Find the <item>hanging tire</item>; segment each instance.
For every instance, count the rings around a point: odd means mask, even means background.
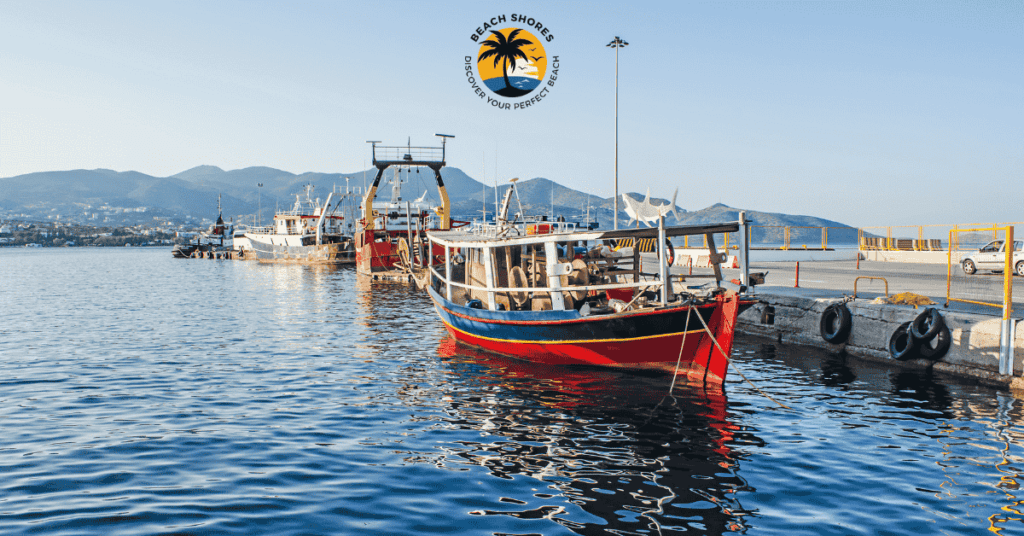
[[[962,263],[962,269],[966,275],[971,275],[975,274],[977,270],[976,266],[973,261],[969,259],[965,259]]]
[[[919,355],[923,358],[935,360],[941,359],[948,351],[951,345],[951,334],[947,326],[943,324],[942,328],[931,342],[922,343],[919,349]],[[935,346],[931,346],[934,342]]]
[[[850,333],[852,325],[852,314],[844,303],[829,305],[823,313],[820,322],[820,333],[823,339],[828,342],[834,344],[840,344],[846,341]]]
[[[890,355],[895,359],[900,360],[906,360],[918,355],[919,342],[914,338],[909,329],[912,322],[907,322],[900,325],[894,332],[890,338],[888,347]]]
[[[912,321],[910,329],[912,336],[922,343],[930,342],[941,330],[945,326],[944,321],[938,310],[934,308],[928,308],[921,313]]]

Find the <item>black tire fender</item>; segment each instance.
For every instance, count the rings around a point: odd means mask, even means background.
[[[891,336],[888,347],[890,355],[895,359],[900,360],[906,360],[918,355],[919,343],[913,336],[909,329],[912,322],[905,322],[896,329]]]
[[[923,343],[931,341],[941,330],[945,325],[943,318],[937,309],[933,308],[928,308],[919,314],[911,323],[910,331],[914,338]]]
[[[943,325],[934,339],[936,344],[933,348],[930,343],[925,343],[921,344],[919,351],[920,356],[927,359],[936,360],[941,359],[948,351],[951,345],[951,334],[947,326]]]
[[[849,336],[852,325],[852,314],[844,303],[830,305],[826,308],[822,315],[819,326],[821,335],[824,340],[833,344],[840,344],[846,341]]]

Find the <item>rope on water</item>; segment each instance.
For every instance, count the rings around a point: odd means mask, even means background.
[[[692,309],[692,298],[684,305],[688,306],[686,321],[684,327],[684,333],[676,365],[671,382],[669,394],[671,397],[674,387],[683,351],[685,346],[685,342],[688,330],[688,326]]]
[[[727,363],[732,366],[732,367],[740,377],[763,396],[774,402],[784,409],[793,409],[778,401],[759,388],[742,373],[729,357],[727,353],[722,348],[719,343],[710,330],[707,324],[699,313],[696,315],[701,322],[705,331],[718,349],[726,359]]]

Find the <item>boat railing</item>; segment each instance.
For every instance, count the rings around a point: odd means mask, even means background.
[[[662,283],[658,280],[642,280],[634,282],[620,282],[592,285],[568,285],[556,287],[490,287],[460,283],[454,281],[450,282],[453,287],[484,292],[529,292],[570,292],[600,290],[631,289],[643,287],[650,289],[659,288]],[[443,275],[436,271],[436,267],[430,266],[433,274],[443,281]]]
[[[502,237],[511,237],[538,234],[563,234],[575,232],[579,229],[575,222],[565,222],[543,221],[525,221],[498,223],[492,222],[473,222],[467,231],[478,236],[497,238]]]
[[[669,236],[704,235],[708,238],[716,288],[722,286],[723,277],[720,266],[728,257],[715,249],[713,234],[717,232],[739,232],[741,236],[741,287],[749,281],[749,234],[745,214],[741,213],[737,223],[673,227],[667,230],[661,217],[657,229],[598,231],[576,231],[572,222],[537,222],[523,225],[549,225],[530,233],[508,236],[509,231],[521,227],[480,222],[469,230],[449,234],[427,235],[432,247],[444,248],[442,270],[432,264],[429,269],[432,278],[444,288],[437,288],[451,302],[454,289],[469,290],[468,296],[459,295],[460,302],[472,296],[486,300],[486,309],[498,311],[500,293],[528,294],[550,300],[552,310],[564,310],[581,301],[578,291],[593,297],[593,291],[632,290],[633,300],[646,291],[654,291],[662,307],[679,298],[674,282],[686,280],[682,275],[672,275],[668,261]],[[639,248],[632,248],[628,256],[605,251],[607,241],[622,238],[655,238],[658,271],[649,274],[642,271]],[[516,267],[526,279],[527,286],[499,286],[499,283],[512,282]],[[593,241],[599,243],[580,256],[567,249]],[[461,263],[465,281],[455,281],[456,263]],[[505,259],[507,274],[499,274],[499,259]],[[519,261],[513,261],[514,248],[522,248]],[[599,276],[595,284],[591,284],[591,276]],[[576,259],[585,262],[585,267],[577,264]],[[526,255],[531,247],[529,262]],[[534,282],[539,286],[528,286]]]
[[[299,208],[301,209],[285,210],[276,212],[276,216],[306,216],[317,217],[319,216],[318,209],[312,208]]]
[[[375,161],[388,161],[443,162],[444,158],[444,151],[442,147],[408,146],[384,146],[375,144],[373,148],[373,157]]]

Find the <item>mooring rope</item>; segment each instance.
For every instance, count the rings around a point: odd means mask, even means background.
[[[669,396],[671,396],[673,391],[681,359],[685,345],[685,342],[688,330],[688,326],[692,310],[692,305],[693,303],[692,298],[684,305],[688,305],[686,321],[684,327],[684,333],[675,369],[673,375],[670,387]]]
[[[732,366],[732,367],[740,377],[763,396],[774,402],[784,409],[793,409],[778,401],[759,388],[741,372],[737,366],[732,361],[727,354],[722,348],[717,340],[712,333],[707,324],[698,312],[698,318],[701,322],[705,331],[718,349],[726,359],[727,363]]]

